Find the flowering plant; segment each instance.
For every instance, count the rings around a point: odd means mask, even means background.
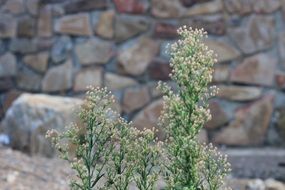
[[[165,83],[159,83],[159,87],[164,93],[164,105],[160,120],[159,125],[166,130],[167,140],[164,151],[165,164],[164,165],[165,177],[168,189],[175,189],[192,190],[203,189],[216,190],[223,185],[223,178],[229,171],[229,165],[226,157],[219,153],[211,144],[207,146],[199,143],[197,139],[197,135],[206,122],[211,119],[210,111],[208,107],[208,102],[209,98],[215,95],[218,90],[214,87],[207,87],[212,80],[213,65],[216,61],[215,56],[212,50],[208,50],[208,48],[203,42],[206,32],[197,29],[187,28],[185,26],[177,30],[181,39],[171,45],[171,58],[170,63],[172,68],[171,79],[177,83],[177,93],[174,93],[170,87]]]
[[[134,183],[139,190],[154,190],[159,176],[163,175],[166,185],[166,189],[175,190],[218,190],[223,184],[223,179],[230,169],[226,157],[219,153],[213,145],[200,144],[197,139],[197,135],[203,126],[211,117],[208,105],[208,99],[216,93],[216,87],[207,88],[212,79],[212,69],[215,62],[214,53],[203,44],[204,30],[194,30],[183,27],[177,31],[182,38],[171,46],[171,58],[170,62],[172,69],[171,77],[176,83],[178,87],[178,93],[174,92],[167,84],[159,83],[159,87],[165,93],[163,110],[159,122],[160,127],[165,129],[166,137],[165,143],[157,142],[154,130],[147,129],[140,131],[134,128],[131,123],[127,122],[111,109],[114,98],[106,89],[90,88],[87,93],[87,97],[79,113],[81,125],[72,124],[64,133],[59,133],[53,130],[49,131],[47,135],[60,153],[62,158],[69,161],[77,176],[71,182],[72,189],[89,190],[93,189],[116,190],[126,190]],[[72,154],[71,147],[75,149]]]
[[[127,190],[132,182],[136,184],[140,190],[153,190],[159,174],[159,169],[155,168],[157,164],[159,153],[159,143],[154,143],[156,142],[153,130],[145,130],[141,131],[137,130],[115,112],[111,108],[114,98],[106,88],[90,88],[87,93],[87,97],[81,108],[79,115],[82,125],[71,124],[64,133],[59,133],[54,130],[48,131],[47,135],[58,150],[62,158],[70,162],[72,168],[76,173],[76,177],[71,182],[71,189],[87,190],[96,189],[108,190],[112,189],[121,190]],[[67,145],[65,142],[69,142]]]

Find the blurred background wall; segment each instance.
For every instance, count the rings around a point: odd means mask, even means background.
[[[114,92],[119,102],[116,107],[124,117],[134,121],[135,126],[145,127],[154,126],[162,106],[161,95],[155,88],[158,80],[169,81],[169,56],[166,52],[167,44],[171,43],[177,38],[176,30],[179,26],[186,25],[195,28],[204,28],[209,34],[206,44],[218,54],[218,62],[215,67],[213,84],[217,85],[220,89],[220,94],[210,102],[213,119],[207,123],[206,128],[201,135],[204,141],[211,141],[217,144],[232,146],[284,146],[285,138],[285,54],[285,0],[279,0],[96,0],[0,0],[0,118],[3,118],[12,102],[23,92],[41,93],[82,98],[87,85],[106,86]]]

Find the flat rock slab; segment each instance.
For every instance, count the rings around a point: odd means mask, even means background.
[[[229,157],[229,160],[232,166],[233,174],[234,177],[253,178],[260,178],[264,179],[269,178],[279,179],[280,180],[285,181],[285,149],[260,148],[255,148],[257,149],[251,148],[253,149],[229,149],[222,152],[226,153]]]

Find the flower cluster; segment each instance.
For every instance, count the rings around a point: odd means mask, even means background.
[[[206,32],[197,29],[187,28],[185,26],[177,30],[181,38],[171,46],[171,57],[170,64],[172,68],[172,72],[170,76],[174,82],[176,82],[178,89],[176,94],[167,84],[159,83],[159,87],[165,93],[163,111],[159,123],[161,127],[166,129],[167,139],[164,155],[166,162],[165,167],[165,176],[167,183],[169,189],[187,189],[191,190],[204,189],[216,190],[222,186],[223,177],[229,172],[227,162],[225,158],[220,156],[212,146],[206,148],[198,142],[197,135],[206,122],[212,118],[209,109],[208,100],[217,93],[217,88],[213,86],[209,88],[209,84],[212,80],[213,66],[216,61],[215,55],[203,42]]]
[[[230,165],[228,162],[227,155],[224,155],[219,152],[216,147],[215,147],[210,143],[207,147],[204,143],[202,150],[203,154],[201,167],[200,170],[202,174],[206,180],[207,183],[204,185],[209,189],[217,189],[225,185],[224,182],[224,178],[231,170]]]
[[[121,118],[119,114],[111,109],[115,99],[106,88],[94,88],[90,87],[79,114],[80,123],[71,125],[62,133],[52,130],[48,131],[47,136],[55,146],[62,158],[69,161],[76,172],[76,176],[71,183],[72,189],[87,190],[97,189],[106,190],[114,189],[119,190],[127,190],[132,183],[140,190],[154,190],[158,179],[162,174],[166,182],[166,189],[177,190],[195,190],[199,189],[218,190],[223,186],[223,179],[230,170],[227,157],[222,155],[211,144],[207,146],[199,143],[197,137],[200,130],[211,117],[208,100],[217,93],[217,87],[207,87],[212,79],[213,65],[216,61],[214,53],[203,44],[203,39],[206,34],[203,30],[194,30],[190,28],[182,27],[177,32],[182,38],[171,46],[171,61],[172,72],[170,76],[177,85],[177,93],[164,83],[158,83],[165,95],[163,109],[159,122],[160,127],[164,129],[167,137],[164,143],[157,141],[154,129],[145,129],[141,131],[133,127],[132,124]]]
[[[100,189],[106,189],[127,190],[130,184],[134,183],[138,186],[140,190],[149,190],[153,189],[160,171],[156,168],[160,149],[155,142],[154,130],[146,130],[140,131],[136,129],[129,123],[119,116],[120,115],[111,109],[115,99],[106,88],[96,88],[90,87],[86,95],[87,95],[79,113],[80,124],[73,124],[67,127],[66,131],[60,133],[54,130],[47,131],[47,136],[51,141],[60,154],[61,158],[68,160],[71,164],[72,169],[76,171],[76,177],[71,183],[71,188],[83,190]]]

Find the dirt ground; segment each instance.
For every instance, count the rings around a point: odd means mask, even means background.
[[[69,190],[68,181],[68,177],[73,173],[69,168],[67,163],[61,160],[56,158],[50,159],[36,156],[32,157],[17,151],[6,148],[0,148],[0,190]],[[227,181],[231,187],[235,190],[285,190],[285,186],[277,181],[271,180],[270,184],[274,188],[265,187],[265,182],[261,180],[235,179],[231,179]]]

